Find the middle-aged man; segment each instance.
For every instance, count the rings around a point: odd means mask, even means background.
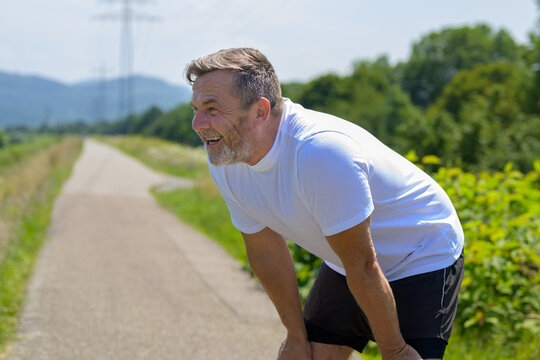
[[[234,226],[242,233],[250,265],[274,304],[287,331],[287,336],[279,350],[278,360],[343,360],[349,357],[353,349],[362,350],[370,339],[376,341],[383,359],[415,359],[442,358],[453,326],[463,269],[463,233],[456,213],[448,197],[434,180],[360,127],[339,118],[306,109],[281,96],[280,84],[272,66],[263,54],[254,49],[236,48],[221,51],[192,61],[186,68],[186,78],[193,88],[192,105],[194,109],[193,127],[203,141],[208,156],[210,172],[228,206]],[[293,262],[284,238],[288,238],[324,260],[302,313]]]

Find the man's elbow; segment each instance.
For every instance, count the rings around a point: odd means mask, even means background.
[[[382,274],[382,271],[376,257],[376,254],[374,253],[360,258],[351,260],[344,262],[344,266],[347,276],[347,280],[353,280],[363,282],[377,277]]]

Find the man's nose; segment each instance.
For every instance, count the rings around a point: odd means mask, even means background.
[[[198,111],[194,113],[194,116],[192,122],[192,127],[195,131],[199,131],[206,130],[210,128],[210,125],[206,118]]]

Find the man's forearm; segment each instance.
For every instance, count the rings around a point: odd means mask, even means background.
[[[406,345],[400,331],[397,315],[395,303],[391,289],[377,262],[375,262],[361,269],[347,269],[347,282],[350,289],[356,300],[366,315],[370,324],[373,334],[383,357],[399,351]]]
[[[276,240],[266,242],[263,247],[249,241],[245,235],[246,247],[249,262],[252,269],[255,274],[260,281],[277,310],[282,322],[287,329],[289,336],[298,340],[307,340],[307,335],[303,320],[294,264],[287,245],[283,239]]]
[[[400,331],[394,298],[390,287],[378,263],[374,246],[371,238],[370,227],[370,218],[368,217],[365,221],[343,232],[327,237],[329,244],[342,261],[347,274],[347,283],[357,302],[367,316],[371,329],[381,351],[382,358],[395,359],[406,346]]]

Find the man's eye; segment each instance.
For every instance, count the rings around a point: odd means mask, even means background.
[[[210,108],[208,108],[208,112],[212,115],[216,115],[218,111],[216,108],[212,107]]]

